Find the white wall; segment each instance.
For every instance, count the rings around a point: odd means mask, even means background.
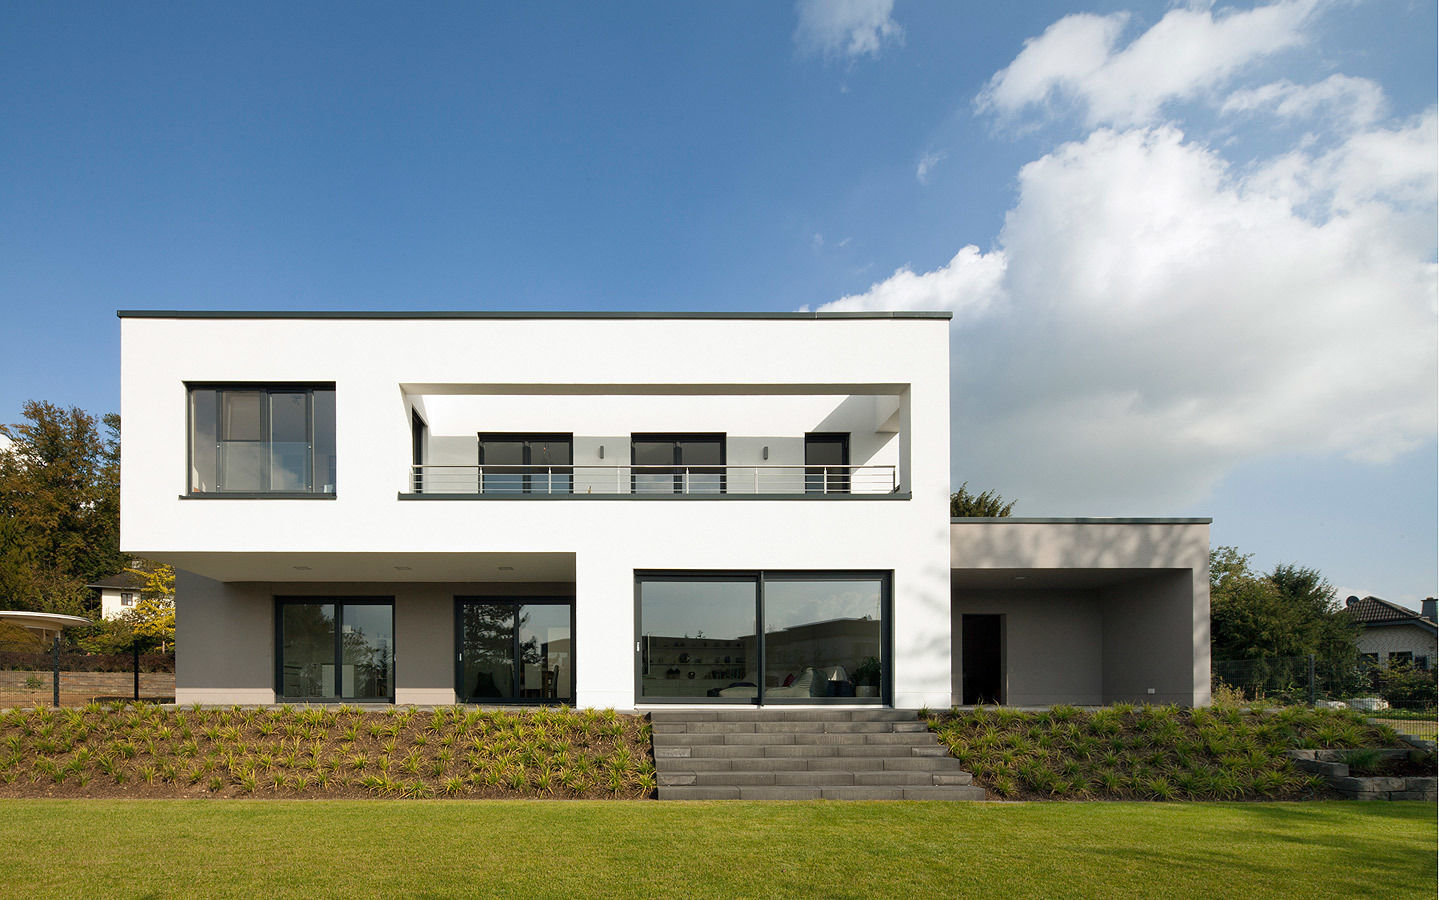
[[[210,562],[256,553],[253,581],[344,582],[346,569],[318,564],[301,573],[306,554],[574,553],[580,704],[628,707],[634,703],[633,572],[637,569],[881,569],[894,571],[895,699],[897,706],[948,706],[950,696],[948,481],[949,435],[948,327],[943,319],[642,320],[638,319],[289,320],[131,317],[122,319],[122,545],[127,552],[162,560],[175,553],[202,576]],[[422,395],[428,417],[439,420],[447,385],[491,393],[473,402],[497,403],[518,390],[552,391],[556,404],[648,392],[658,396],[601,401],[610,434],[627,436],[631,430],[716,430],[773,436],[781,391],[838,405],[853,394],[898,397],[899,438],[876,437],[873,452],[857,442],[854,453],[889,453],[905,467],[903,487],[914,499],[441,501],[399,501],[411,455],[407,395]],[[334,500],[186,500],[186,381],[335,382],[339,489]],[[226,653],[227,629],[196,625],[183,631],[198,645]],[[261,629],[215,588],[210,604],[238,628]],[[795,438],[816,427],[811,413],[783,431]],[[637,426],[623,416],[625,402],[655,425]],[[735,411],[748,402],[756,412],[751,429]],[[666,405],[686,424],[659,425]],[[733,427],[697,427],[711,413]],[[664,397],[678,386],[696,386],[688,397]],[[422,564],[396,578],[424,580]],[[528,427],[496,421],[485,426],[500,431]]]

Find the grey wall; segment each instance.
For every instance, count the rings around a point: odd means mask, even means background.
[[[274,703],[274,597],[394,596],[395,608],[395,678],[397,703],[454,704],[454,599],[458,596],[522,597],[527,596],[575,596],[573,583],[411,583],[367,582],[339,583],[219,582],[181,571],[177,572],[176,648],[177,703]]]
[[[993,612],[1004,615],[1006,704],[1020,706],[1066,703],[1096,705],[1103,703],[1103,623],[1099,600],[1095,592],[1082,590],[1004,590],[958,589],[953,593],[954,641],[953,688],[956,703],[962,699],[962,664],[961,615]]]
[[[1103,692],[1106,703],[1124,702],[1202,705],[1208,702],[1209,653],[1207,628],[1200,647],[1192,622],[1194,601],[1191,570],[1174,570],[1102,590],[1100,603],[1103,619]],[[1196,668],[1202,666],[1203,692],[1196,690]]]
[[[273,701],[273,657],[274,649],[273,602],[240,586],[216,581],[183,571],[176,571],[176,679],[178,703],[268,703]]]

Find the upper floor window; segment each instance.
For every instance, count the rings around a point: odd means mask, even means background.
[[[193,494],[235,493],[244,494],[334,494],[336,462],[335,437],[335,393],[332,385],[192,385],[189,389],[190,415],[189,491]]]
[[[134,594],[130,592],[122,592],[120,595],[120,602],[123,607],[130,607],[134,606]]]
[[[487,494],[524,493],[568,494],[572,492],[573,470],[573,440],[571,434],[532,435],[528,434],[491,433],[478,435],[480,478],[482,491]]]

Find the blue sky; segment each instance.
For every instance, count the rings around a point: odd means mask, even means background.
[[[0,8],[0,421],[14,422],[32,397],[103,412],[118,406],[118,308],[653,309],[944,308],[954,310],[955,479],[1018,497],[1020,515],[1213,515],[1213,542],[1240,545],[1266,567],[1285,560],[1319,567],[1341,589],[1411,603],[1436,593],[1436,557],[1435,4],[1393,0],[1282,0],[1269,4],[965,4],[853,0],[821,4],[7,4]]]

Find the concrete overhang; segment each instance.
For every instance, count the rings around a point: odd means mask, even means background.
[[[443,582],[573,582],[575,578],[575,554],[559,552],[452,553],[238,552],[147,552],[142,555],[167,563],[179,569],[222,582]]]

